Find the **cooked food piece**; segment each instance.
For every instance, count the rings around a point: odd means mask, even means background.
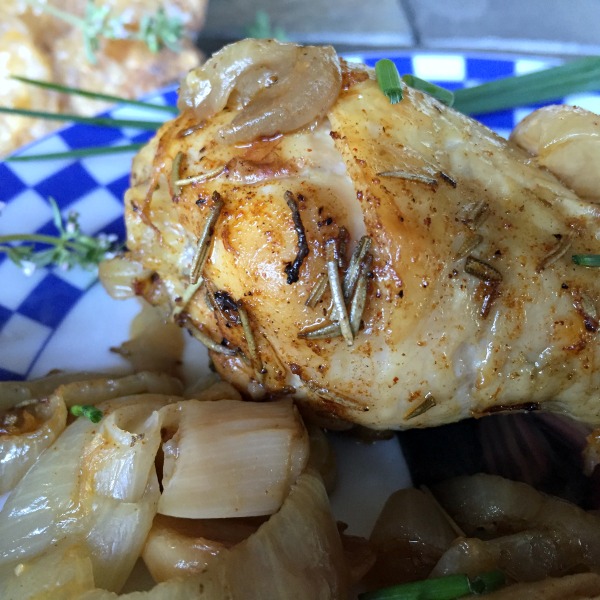
[[[339,60],[331,50],[248,40],[227,48],[187,76],[180,93],[181,115],[165,125],[135,159],[126,204],[129,258],[154,273],[150,279],[135,282],[134,288],[210,347],[211,358],[220,375],[254,398],[290,394],[314,413],[376,428],[425,427],[505,410],[552,410],[594,423],[600,422],[600,361],[597,312],[600,284],[596,271],[572,263],[571,254],[600,253],[598,206],[580,197],[518,147],[424,93],[405,87],[403,100],[393,106],[379,88],[371,70]]]
[[[7,107],[91,115],[101,112],[108,107],[107,103],[77,96],[57,95],[10,78],[17,75],[129,98],[137,97],[178,80],[203,58],[194,44],[194,37],[203,24],[207,0],[136,1],[112,0],[94,8],[94,3],[86,0],[4,0],[0,8],[0,84],[3,90],[2,105]],[[3,114],[0,118],[0,156],[56,128],[55,122]],[[180,33],[177,50],[165,47],[154,53],[139,32],[158,15],[166,15],[161,24],[156,27],[159,31],[166,30],[175,37]],[[82,28],[58,16],[61,12],[74,22],[88,19],[94,9],[97,14],[94,23],[94,32],[98,31],[97,37],[92,36],[98,47],[92,61],[87,52]],[[166,18],[181,24],[181,31],[177,32],[167,24]],[[116,24],[117,36],[130,39],[109,39],[105,32],[115,29]]]
[[[17,17],[3,13],[0,7],[0,84],[2,88],[2,104],[7,104],[15,108],[33,110],[58,110],[59,104],[58,95],[50,91],[36,90],[10,78],[11,75],[26,74],[30,77],[45,80],[52,79],[52,63],[32,40],[27,26]],[[41,136],[48,131],[47,125],[42,120],[18,116],[7,117],[3,115],[0,119],[0,155],[12,148],[20,146],[35,137]]]
[[[104,42],[96,63],[82,61],[74,62],[73,57],[81,50],[81,35],[79,31],[74,30],[57,40],[54,46],[54,79],[65,85],[98,91],[126,98],[136,98],[177,80],[184,73],[197,64],[200,56],[199,52],[190,40],[182,40],[180,44],[181,48],[178,52],[165,48],[158,53],[153,53],[143,42],[131,40],[108,40]],[[69,95],[65,112],[73,112],[77,114],[96,114],[110,105],[79,96]]]
[[[596,202],[600,202],[600,176],[596,167],[600,158],[600,119],[598,115],[578,107],[561,105],[554,105],[539,109],[526,117],[511,134],[511,140],[533,155],[538,164],[550,170],[581,197]]]

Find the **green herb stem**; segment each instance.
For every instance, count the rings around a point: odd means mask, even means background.
[[[27,162],[41,160],[83,158],[91,156],[132,152],[139,150],[145,144],[138,143],[134,144],[102,147],[88,147],[76,149],[68,151],[51,153],[43,153],[30,155],[16,156],[10,156],[3,160],[7,162]]]
[[[86,117],[79,115],[39,111],[24,109],[19,109],[0,106],[0,113],[26,116],[51,120],[63,121],[81,123],[95,126],[117,128],[123,128],[128,127],[143,130],[155,131],[164,124],[163,122],[117,119],[109,117]]]
[[[169,113],[170,114],[178,114],[179,110],[175,106],[167,105],[161,105],[117,96],[63,85],[45,81],[33,79],[21,76],[14,75],[10,78],[38,87],[72,95],[77,95],[89,98],[95,100],[112,102],[120,104],[131,105]]]
[[[71,13],[59,9],[49,3],[32,0],[28,0],[28,3],[36,7],[41,9],[46,13],[59,19],[75,27],[81,28],[84,24],[84,20]]]
[[[54,236],[38,234],[11,234],[0,236],[0,244],[7,244],[15,242],[39,244],[45,244],[54,246],[58,246],[58,245],[69,248],[74,249],[78,247],[78,243],[76,242],[67,240]],[[0,246],[0,251],[6,251],[6,247]]]
[[[558,99],[570,94],[600,90],[600,57],[586,57],[571,61],[562,65],[527,74],[505,78],[469,88],[454,90],[454,108],[466,114],[481,114]]]
[[[403,96],[401,79],[396,65],[390,59],[382,59],[376,62],[375,69],[376,77],[380,88],[392,104],[400,102]]]
[[[447,89],[420,78],[413,75],[404,75],[401,80],[408,86],[426,93],[444,104],[448,106],[452,106],[454,101],[454,93]]]
[[[69,214],[65,223],[55,201],[50,198],[54,224],[58,232],[57,236],[38,234],[12,234],[0,236],[0,252],[5,253],[10,260],[22,269],[27,274],[31,274],[35,269],[53,265],[66,269],[78,265],[85,268],[95,267],[109,255],[120,249],[115,236],[100,234],[94,237],[82,233],[75,213]],[[47,246],[39,249],[38,245]]]
[[[278,27],[273,27],[271,21],[269,14],[263,10],[257,10],[255,16],[254,22],[246,28],[246,36],[249,37],[259,39],[275,39],[282,42],[286,41],[287,37],[283,29]]]
[[[573,255],[572,260],[576,265],[588,267],[600,267],[600,255],[596,254],[581,254],[577,255]]]
[[[501,571],[492,571],[473,578],[463,575],[451,575],[398,585],[376,591],[364,593],[359,596],[360,600],[452,600],[474,594],[483,594],[497,589],[505,584],[505,577]]]
[[[99,409],[92,405],[72,405],[70,409],[71,414],[76,417],[82,417],[87,418],[94,423],[98,423],[102,420],[103,416],[103,412]]]

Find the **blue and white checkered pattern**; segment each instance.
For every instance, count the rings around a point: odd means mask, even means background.
[[[86,157],[80,160],[71,159],[0,163],[0,236],[15,233],[56,234],[48,198],[53,198],[65,216],[71,212],[77,212],[83,231],[92,234],[104,232],[124,238],[122,197],[128,185],[132,153]],[[82,270],[64,271],[55,268],[38,270],[27,276],[0,252],[0,380],[26,378],[38,357],[62,321],[86,292],[94,279],[93,275]],[[128,129],[109,129],[75,124],[23,149],[19,155],[60,152],[91,146],[129,144],[146,141],[152,133]],[[126,106],[116,108],[108,113],[115,118],[157,119],[166,113]],[[174,104],[176,97],[175,90],[167,90],[148,99],[157,104]]]
[[[95,234],[102,231],[124,237],[122,198],[127,185],[132,155],[116,154],[75,160],[57,160],[19,163],[9,162],[0,163],[0,235],[29,232],[50,233],[54,231],[48,198],[54,198],[65,215],[72,211],[79,213],[82,228],[86,233]],[[89,273],[79,271],[65,272],[58,269],[43,269],[26,276],[0,252],[0,380],[28,378],[38,358],[62,322],[86,293],[93,278]],[[452,89],[538,69],[548,64],[542,61],[471,57],[455,54],[407,54],[392,57],[402,74],[410,73]],[[89,146],[129,144],[147,139],[150,134],[128,129],[105,129],[81,125],[75,125],[62,130],[24,149],[20,154],[57,152]],[[514,111],[505,111],[483,118],[484,122],[502,135],[506,135],[531,108]],[[156,113],[129,106],[116,108],[109,113],[116,118],[156,119]],[[568,100],[600,113],[599,97],[581,97]],[[153,102],[174,104],[176,99],[175,89],[170,89],[150,98]],[[371,55],[346,57],[373,65],[379,57]]]

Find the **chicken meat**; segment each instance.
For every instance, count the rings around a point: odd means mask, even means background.
[[[135,98],[174,82],[204,58],[193,40],[203,24],[207,0],[172,0],[166,3],[155,0],[110,0],[97,7],[89,0],[3,0],[0,4],[0,83],[3,92],[1,105],[9,108],[88,115],[95,115],[110,107],[110,103],[77,95],[61,94],[27,84],[14,78],[20,76],[127,98]],[[56,129],[56,123],[30,117],[4,114],[0,118],[0,156],[11,152],[20,146]],[[134,35],[158,15],[164,15],[160,11],[181,24],[181,30],[172,33],[179,38],[178,49],[162,47],[155,53],[145,42]],[[119,30],[114,34],[125,39],[110,39],[100,32],[109,22]],[[98,47],[92,59],[86,49],[84,32],[93,38]]]
[[[291,394],[306,411],[339,424],[354,423],[378,429],[426,427],[509,410],[550,410],[595,424],[600,424],[600,348],[598,337],[600,279],[596,270],[573,263],[572,254],[600,254],[600,205],[592,199],[581,197],[514,140],[506,141],[475,121],[406,85],[403,100],[393,105],[382,92],[371,69],[342,61],[331,48],[303,47],[271,41],[246,40],[225,48],[187,76],[180,89],[180,115],[165,125],[134,160],[130,190],[126,193],[127,261],[138,265],[134,289],[208,346],[213,364],[221,375],[253,399]]]

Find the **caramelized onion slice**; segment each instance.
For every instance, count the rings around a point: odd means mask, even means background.
[[[125,299],[133,297],[140,294],[140,288],[143,288],[151,278],[153,274],[151,270],[144,268],[142,264],[132,259],[127,255],[119,255],[111,259],[102,261],[99,266],[98,272],[101,283],[111,297],[117,299]]]
[[[434,571],[435,575],[451,573],[456,568],[469,573],[469,565],[496,562],[516,579],[562,574],[577,566],[597,572],[600,567],[600,517],[564,500],[543,494],[526,484],[490,475],[479,474],[469,477],[458,477],[434,486],[435,492],[442,505],[468,535],[495,537],[491,540],[483,541],[474,538],[459,540],[447,552]]]
[[[41,452],[50,446],[65,428],[67,417],[66,407],[62,399],[56,396],[36,401],[27,401],[10,410],[0,417],[0,494],[6,493],[13,488],[37,459]]]
[[[142,557],[150,573],[155,581],[160,582],[179,577],[202,573],[217,557],[222,551],[235,545],[252,535],[264,521],[264,518],[220,519],[201,520],[195,519],[181,519],[157,515],[155,518],[142,553]]]
[[[338,97],[341,87],[341,71],[338,57],[332,47],[299,46],[294,44],[283,44],[273,40],[246,39],[226,47],[217,53],[202,66],[190,72],[182,83],[178,105],[181,110],[190,108],[194,110],[199,120],[207,119],[223,109],[234,92],[237,103],[242,103],[243,107],[230,124],[219,132],[222,141],[229,144],[246,142],[295,130],[323,117]]]
[[[563,105],[552,105],[536,110],[520,122],[511,133],[510,140],[535,156],[538,163],[549,170],[581,197],[596,203],[600,201],[600,177],[596,166],[600,157],[600,122],[598,115],[579,107]]]
[[[166,408],[165,422],[177,432],[164,445],[163,489],[158,513],[183,518],[217,518],[270,515],[279,508],[294,482],[306,465],[308,458],[308,438],[302,422],[292,402],[288,400],[259,403],[232,400],[208,401],[188,400]]]

